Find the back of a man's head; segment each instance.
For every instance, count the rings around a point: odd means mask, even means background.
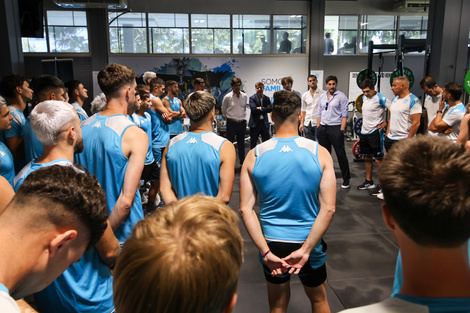
[[[207,92],[203,91],[196,91],[185,101],[183,105],[186,112],[191,121],[197,122],[207,117],[210,112],[215,108],[216,100],[214,96]]]
[[[420,86],[423,90],[424,87],[427,87],[431,89],[435,87],[437,83],[435,79],[431,76],[425,76],[420,82]]]
[[[31,127],[38,140],[45,146],[53,146],[57,144],[58,137],[63,129],[70,126],[77,120],[78,116],[70,104],[62,101],[49,100],[40,103],[31,111],[30,118]]]
[[[121,255],[117,262],[114,275],[114,300],[116,312],[123,313],[137,312],[142,313],[220,313],[231,304],[237,289],[238,277],[243,257],[243,240],[239,231],[237,214],[225,204],[211,197],[193,196],[174,203],[151,215],[137,224],[132,233],[131,238],[126,241]]]
[[[7,99],[9,99],[15,97],[16,93],[16,87],[22,87],[24,82],[27,81],[26,77],[20,75],[14,74],[4,76],[0,82],[0,94]]]
[[[128,67],[123,65],[113,63],[106,66],[98,73],[98,83],[103,93],[109,98],[114,98],[119,97],[120,92],[122,88],[126,86],[130,86],[134,83],[136,79],[136,75],[134,71]]]
[[[142,78],[144,82],[144,84],[148,84],[148,81],[153,78],[157,76],[155,72],[150,71],[146,71],[143,75]]]
[[[279,119],[280,122],[287,120],[292,121],[296,121],[300,113],[301,101],[300,97],[294,92],[290,91],[282,90],[274,93],[273,98],[273,116],[274,120]]]
[[[106,195],[95,176],[82,172],[71,166],[53,165],[33,171],[22,183],[12,201],[3,213],[14,214],[18,218],[31,220],[32,225],[31,232],[35,226],[37,232],[42,227],[50,227],[47,225],[53,225],[58,229],[71,227],[80,231],[78,244],[91,247],[101,238],[107,226],[108,212],[107,208]]]
[[[455,144],[447,139],[439,137],[419,136],[411,139],[407,139],[395,144],[385,158],[379,170],[379,179],[386,203],[390,210],[391,214],[405,234],[418,245],[443,248],[451,248],[459,246],[468,241],[470,237],[470,202],[468,198],[470,191],[470,152],[462,145]]]
[[[37,101],[40,102],[47,100],[49,100],[49,94],[59,92],[60,89],[65,89],[64,83],[58,78],[54,76],[50,75],[42,75],[32,79],[31,86],[35,94]]]

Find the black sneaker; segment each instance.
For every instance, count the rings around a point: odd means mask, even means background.
[[[375,186],[373,181],[371,180],[372,181],[365,180],[364,183],[357,187],[358,190],[360,190],[373,189],[377,187]]]
[[[371,195],[376,196],[382,193],[382,190],[379,184],[378,183],[376,187],[371,193]]]

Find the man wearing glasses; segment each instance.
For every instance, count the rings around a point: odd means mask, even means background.
[[[349,166],[344,144],[344,133],[346,126],[348,115],[348,97],[342,92],[337,90],[337,76],[328,76],[325,81],[326,83],[326,87],[328,91],[320,96],[317,117],[317,137],[319,144],[326,148],[331,154],[331,145],[333,145],[341,171],[343,180],[342,188],[347,190],[350,186],[350,173]]]

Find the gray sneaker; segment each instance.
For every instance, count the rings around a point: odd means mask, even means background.
[[[376,187],[373,181],[371,180],[372,181],[365,180],[364,183],[357,187],[358,191],[359,190],[374,189]]]

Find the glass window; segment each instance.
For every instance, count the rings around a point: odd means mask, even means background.
[[[274,53],[277,54],[306,53],[307,19],[307,15],[273,15],[273,24],[274,32],[273,45]]]
[[[148,14],[149,22],[151,53],[190,53],[189,36],[189,18],[188,14]]]
[[[363,54],[368,52],[368,42],[373,40],[374,44],[395,44],[397,35],[397,16],[370,15],[363,15],[361,21],[361,35],[360,50]]]
[[[270,28],[271,22],[270,15],[233,15],[233,54],[270,54],[271,52]]]
[[[127,13],[123,14],[121,13],[113,12],[109,14],[109,20],[110,24],[109,28],[110,38],[110,49],[111,53],[148,53],[147,42],[147,32],[146,13]]]
[[[400,31],[399,35],[405,35],[405,38],[410,39],[426,39],[427,34],[428,16],[400,16],[400,28],[399,26]]]
[[[227,54],[231,53],[230,30],[230,15],[210,14],[191,14],[191,37],[192,53],[199,54]]]
[[[86,16],[86,11],[47,11],[48,35],[50,52],[89,52],[88,41],[88,34]]]
[[[48,48],[45,29],[44,27],[44,34],[43,38],[32,38],[22,37],[22,48],[24,53],[46,53],[48,52]]]
[[[356,54],[357,42],[358,16],[353,15],[349,16],[325,16],[324,37],[324,54]]]

